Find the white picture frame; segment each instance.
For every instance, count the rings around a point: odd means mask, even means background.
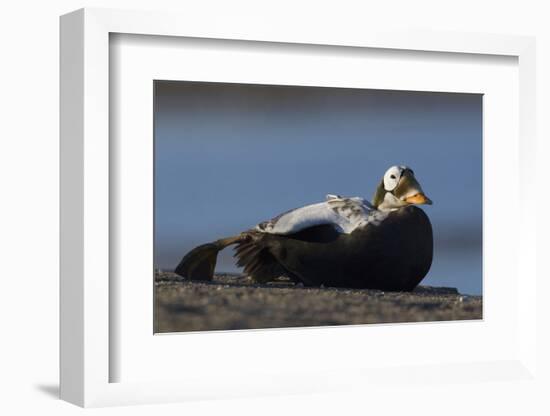
[[[535,291],[537,271],[535,267],[536,219],[533,215],[520,215],[516,244],[512,249],[517,270],[522,270],[513,311],[513,319],[517,319],[513,339],[518,344],[489,361],[486,356],[458,362],[446,361],[442,356],[439,363],[417,360],[411,377],[411,362],[402,367],[376,366],[371,363],[354,368],[343,363],[320,369],[321,374],[296,367],[295,371],[267,369],[249,379],[210,369],[201,376],[196,372],[176,379],[148,374],[147,380],[125,381],[113,376],[112,369],[121,358],[111,344],[119,328],[112,322],[116,290],[109,278],[114,263],[110,255],[111,199],[110,175],[117,169],[110,154],[110,73],[109,59],[111,34],[138,35],[242,41],[325,46],[333,48],[361,48],[431,52],[441,54],[493,55],[517,57],[519,93],[519,160],[509,173],[517,186],[510,192],[517,197],[517,210],[526,214],[534,196],[534,183],[527,173],[535,160],[535,135],[532,117],[535,113],[535,44],[533,38],[503,35],[388,31],[373,29],[334,33],[321,28],[281,27],[257,21],[244,21],[239,26],[219,19],[206,27],[188,15],[100,9],[83,9],[61,17],[61,362],[61,398],[81,406],[99,406],[177,401],[219,397],[245,397],[254,395],[311,393],[380,385],[397,379],[406,384],[454,380],[474,383],[489,379],[520,381],[536,378],[536,314]],[[266,331],[266,339],[275,342],[283,336],[287,343],[298,337],[302,343],[315,338],[319,342],[344,334],[327,327],[322,330]],[[211,334],[196,334],[193,341],[197,348],[213,339]],[[246,333],[227,334],[236,345],[244,343]],[[401,326],[400,331],[411,333],[416,330],[414,326]],[[441,325],[448,335],[460,329]],[[163,346],[177,341],[163,336]],[[255,342],[251,336],[245,342]]]

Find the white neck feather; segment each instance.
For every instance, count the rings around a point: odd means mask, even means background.
[[[393,211],[406,205],[407,204],[396,197],[396,196],[389,192],[387,192],[384,197],[384,199],[382,203],[378,205],[377,209],[380,211]]]

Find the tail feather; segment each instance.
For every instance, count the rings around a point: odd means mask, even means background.
[[[261,249],[252,244],[242,244],[237,246],[238,247],[234,250],[236,251],[234,257],[244,258],[245,257],[251,257],[255,255]]]
[[[247,274],[251,275],[255,275],[257,271],[261,268],[262,264],[260,256],[256,256],[258,257],[255,257],[249,262],[245,265],[244,270]]]
[[[238,259],[237,264],[240,267],[244,267],[246,272],[248,269],[247,265],[249,264],[259,257],[259,255],[263,248],[257,246],[253,244],[243,244],[238,246],[237,247],[236,252],[234,256]]]
[[[260,233],[251,233],[250,238],[237,243],[234,257],[237,257],[237,265],[244,268],[244,273],[252,277],[254,281],[261,283],[272,281],[282,276],[287,276],[296,281],[295,276],[284,268],[271,253],[270,244],[265,239],[267,235]]]

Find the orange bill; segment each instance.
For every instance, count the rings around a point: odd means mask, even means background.
[[[405,198],[405,202],[412,204],[424,204],[431,205],[432,201],[422,193],[418,193],[409,197]]]

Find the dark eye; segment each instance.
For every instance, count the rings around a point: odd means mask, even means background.
[[[391,176],[390,174],[390,178],[392,179],[396,179],[396,176],[392,174]]]

